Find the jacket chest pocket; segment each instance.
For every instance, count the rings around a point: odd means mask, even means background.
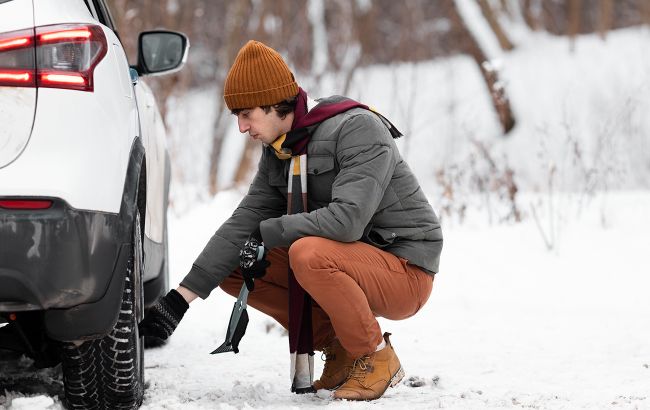
[[[332,187],[336,174],[334,157],[329,155],[312,155],[307,157],[308,188],[309,197],[320,206],[324,206],[324,204],[331,202],[331,197]]]
[[[286,165],[284,160],[282,162],[274,164],[270,166],[268,171],[269,185],[280,188],[284,187],[286,192],[287,183],[288,161]]]

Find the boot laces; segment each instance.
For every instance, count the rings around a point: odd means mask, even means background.
[[[352,370],[349,377],[351,379],[364,380],[367,374],[368,364],[369,355],[366,355],[354,360]]]
[[[325,347],[327,348],[323,348],[323,350],[321,354],[321,360],[325,361],[324,365],[323,374],[329,374],[328,372],[333,365],[334,359],[335,361],[336,356],[332,351],[332,349]]]
[[[325,361],[326,362],[325,364],[327,365],[327,362],[334,359],[334,356],[328,347],[324,347],[322,352],[321,355],[321,360]]]

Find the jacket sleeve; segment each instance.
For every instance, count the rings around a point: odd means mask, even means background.
[[[287,215],[266,220],[260,226],[264,242],[268,247],[289,246],[296,240],[306,236],[318,236],[342,242],[353,242],[361,239],[364,230],[376,211],[390,181],[397,162],[396,148],[387,128],[372,113],[356,114],[345,120],[340,130],[336,152],[336,156],[340,168],[332,187],[332,201],[325,207],[306,213]]]
[[[222,224],[209,241],[194,263],[190,271],[180,284],[191,290],[204,299],[239,265],[239,250],[249,235],[258,228],[259,223],[263,220],[281,215],[286,208],[286,200],[280,192],[269,184],[268,171],[269,151],[264,149],[257,173],[247,193],[229,219]]]

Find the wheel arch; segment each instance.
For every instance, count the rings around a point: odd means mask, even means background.
[[[147,176],[146,155],[147,154],[143,153],[142,159],[140,164],[139,179],[136,196],[135,203],[140,214],[140,228],[142,243],[144,243],[145,233],[146,212],[147,200]]]
[[[103,296],[94,302],[82,304],[68,309],[52,309],[45,312],[45,326],[47,334],[53,339],[63,341],[71,341],[95,339],[106,335],[112,328],[118,320],[127,264],[132,252],[132,223],[137,209],[140,213],[141,218],[141,232],[144,232],[144,218],[146,214],[146,169],[145,150],[140,138],[135,138],[131,149],[118,220],[110,235],[115,235],[115,240],[119,245],[120,250],[113,267],[111,278]]]

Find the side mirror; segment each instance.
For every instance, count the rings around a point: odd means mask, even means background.
[[[189,48],[189,40],[184,34],[176,32],[161,30],[149,31],[140,33],[138,43],[138,61],[137,70],[141,75],[152,74],[165,74],[174,72],[180,70],[186,61]]]

